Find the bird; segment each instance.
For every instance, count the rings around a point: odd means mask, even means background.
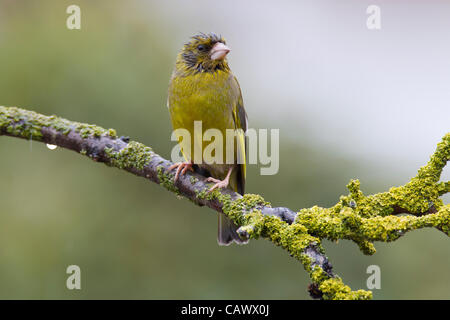
[[[167,104],[173,128],[175,132],[179,129],[186,129],[191,134],[190,142],[178,135],[178,142],[183,156],[186,161],[175,163],[168,170],[176,170],[174,181],[176,182],[180,175],[184,175],[188,170],[193,171],[197,170],[208,177],[205,181],[214,183],[208,192],[223,188],[228,188],[243,195],[245,191],[246,169],[245,158],[246,150],[245,133],[247,129],[247,115],[243,105],[242,93],[238,81],[231,71],[227,59],[230,50],[224,38],[214,33],[202,33],[192,36],[178,54],[169,84]],[[226,161],[226,151],[221,155],[210,153],[223,161],[212,161],[204,158],[200,161],[193,161],[195,145],[204,151],[207,144],[203,139],[203,133],[210,129],[217,129],[223,135],[223,150],[226,149],[226,130],[233,130],[237,133],[234,139],[233,159]],[[225,246],[232,243],[245,244],[249,241],[241,238],[237,232],[238,226],[223,213],[218,213],[218,229],[217,240],[219,245]],[[201,130],[200,134],[194,130],[196,121],[201,121]]]

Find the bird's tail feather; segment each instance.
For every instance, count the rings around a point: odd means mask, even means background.
[[[224,213],[218,213],[218,236],[217,240],[219,245],[226,246],[232,243],[233,241],[238,244],[244,244],[248,243],[248,240],[242,240],[237,233],[238,228],[233,221],[231,221]]]

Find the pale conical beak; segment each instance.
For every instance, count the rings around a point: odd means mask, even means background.
[[[210,56],[212,60],[220,60],[224,59],[229,52],[230,52],[230,48],[228,47],[224,44],[220,42],[217,42],[212,48],[210,52]]]

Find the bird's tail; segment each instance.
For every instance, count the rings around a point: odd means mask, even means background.
[[[219,245],[226,246],[232,243],[233,241],[238,244],[244,244],[248,243],[248,240],[244,240],[240,238],[236,231],[238,228],[233,221],[231,221],[224,213],[218,213],[218,236],[217,240]]]

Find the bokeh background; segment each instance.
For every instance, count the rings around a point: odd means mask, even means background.
[[[331,206],[346,192],[345,186],[351,178],[359,178],[365,193],[381,192],[394,185],[405,184],[427,160],[441,138],[450,129],[450,46],[448,40],[450,25],[450,3],[446,1],[205,1],[26,1],[0,0],[0,105],[17,106],[109,128],[151,146],[167,158],[174,143],[170,141],[171,126],[166,106],[167,86],[177,52],[189,37],[199,31],[223,34],[232,49],[229,59],[233,71],[240,81],[251,128],[280,128],[280,170],[276,176],[261,176],[257,165],[249,168],[247,192],[260,194],[273,204],[298,209],[314,205]],[[247,246],[218,247],[216,243],[216,213],[206,208],[200,208],[145,180],[91,161],[72,152],[58,148],[52,151],[43,144],[0,136],[0,299],[69,299],[90,298],[113,299],[304,299],[309,278],[299,263],[266,240],[251,241]],[[434,229],[411,232],[393,244],[376,243],[377,254],[365,257],[352,242],[324,243],[335,270],[353,289],[366,288],[367,266],[374,264],[381,267],[381,290],[374,290],[375,299],[450,299],[450,249],[448,237]],[[81,266],[82,290],[66,289],[66,267],[72,264]],[[66,9],[71,3],[81,6],[81,30],[68,30]],[[366,9],[371,3],[381,7],[381,30],[368,30]]]

